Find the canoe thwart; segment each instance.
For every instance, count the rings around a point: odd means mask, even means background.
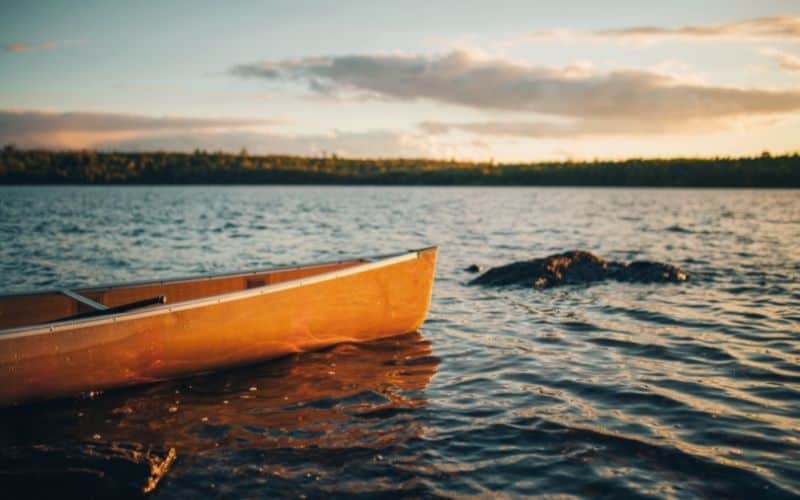
[[[89,298],[79,294],[67,289],[60,289],[59,291],[60,293],[69,297],[76,301],[88,306],[97,311],[104,311],[108,309],[108,307],[93,300]]]
[[[167,300],[165,295],[160,295],[158,296],[121,305],[109,308],[104,306],[104,309],[98,309],[74,315],[58,320],[61,321],[74,320],[120,313],[130,311],[136,309],[153,305],[165,304]]]

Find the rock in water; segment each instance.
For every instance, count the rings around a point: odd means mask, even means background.
[[[636,261],[622,267],[619,271],[612,274],[611,279],[628,282],[647,283],[659,282],[674,283],[688,281],[688,275],[676,266],[657,262],[645,261]]]
[[[478,273],[482,271],[482,266],[476,264],[472,264],[464,269],[464,271],[472,273]]]
[[[470,284],[492,286],[523,285],[542,289],[567,284],[582,284],[611,279],[627,282],[649,283],[656,282],[680,282],[688,280],[688,275],[676,267],[658,262],[639,261],[628,264],[607,260],[585,251],[575,250],[542,258],[518,262],[490,269],[470,282]]]

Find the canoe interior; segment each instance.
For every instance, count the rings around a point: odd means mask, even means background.
[[[367,262],[364,258],[338,262],[224,275],[199,277],[75,289],[70,290],[76,293],[108,307],[114,307],[162,295],[166,297],[167,302],[171,304],[254,288],[283,282],[347,268]],[[78,314],[89,312],[92,308],[58,291],[49,291],[40,293],[9,295],[0,295],[0,330],[57,321]]]

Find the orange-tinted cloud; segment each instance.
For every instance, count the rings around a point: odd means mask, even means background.
[[[6,52],[19,54],[28,52],[44,50],[51,50],[59,47],[63,47],[83,44],[86,40],[63,40],[61,41],[46,41],[38,44],[22,43],[23,42],[8,43],[2,46],[2,47]]]
[[[8,52],[15,53],[21,53],[28,52],[35,49],[36,47],[32,45],[21,43],[12,43],[3,45],[3,49]]]
[[[423,133],[385,130],[372,130],[352,132],[334,131],[327,134],[285,134],[261,130],[264,126],[276,123],[268,120],[171,117],[155,117],[140,115],[89,112],[55,113],[36,111],[0,111],[0,144],[12,144],[24,148],[67,149],[91,149],[129,151],[192,151],[196,149],[231,151],[238,151],[244,148],[253,153],[265,153],[307,155],[334,153],[344,156],[365,157],[426,157],[452,155],[451,151]]]
[[[424,121],[419,124],[420,128],[430,134],[442,135],[452,131],[460,131],[483,136],[498,136],[544,138],[572,138],[614,136],[626,136],[631,137],[666,134],[694,134],[722,130],[728,127],[728,121],[718,119],[669,121],[656,119],[639,119],[633,120],[580,118],[554,121],[541,120],[535,121],[493,121],[460,123],[456,122]]]
[[[567,39],[613,39],[647,41],[656,41],[670,39],[701,40],[707,39],[766,40],[779,40],[800,41],[800,16],[770,16],[723,23],[674,27],[650,26],[638,26],[592,31],[578,31],[566,29],[537,31],[530,34],[531,39],[553,39],[560,40]]]
[[[35,111],[0,111],[0,143],[13,143],[23,147],[46,147],[77,148],[94,147],[105,142],[126,139],[131,140],[137,137],[158,133],[181,131],[200,131],[233,129],[269,123],[265,120],[173,117],[154,117],[143,115],[85,112],[58,113]]]
[[[191,133],[185,132],[152,134],[139,137],[105,141],[97,146],[100,149],[128,151],[151,151],[155,150],[178,151],[191,151],[198,149],[213,151],[238,151],[244,148],[253,154],[282,154],[308,156],[315,156],[327,153],[350,157],[388,158],[403,157],[441,157],[448,156],[453,153],[425,134],[387,130],[372,130],[351,132],[343,131],[333,131],[327,134],[289,134],[240,130],[218,132],[211,131]]]
[[[800,72],[800,56],[772,48],[767,48],[762,50],[763,54],[776,60],[781,68],[790,72]]]

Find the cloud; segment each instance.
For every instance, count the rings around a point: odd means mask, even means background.
[[[170,117],[171,116],[155,117],[144,115],[115,113],[75,112],[58,113],[38,111],[0,111],[0,134],[6,135],[13,132],[26,133],[42,133],[57,131],[142,131],[188,129],[200,129],[247,126],[265,123],[265,120],[253,119],[205,118]]]
[[[28,44],[20,43],[12,43],[3,45],[3,49],[8,52],[15,53],[22,53],[30,51],[35,49],[36,47]]]
[[[574,120],[544,121],[493,121],[460,123],[454,122],[424,121],[419,124],[420,129],[430,134],[443,135],[453,131],[460,131],[483,136],[501,136],[539,138],[571,138],[605,136],[639,136],[672,133],[682,134],[706,132],[726,128],[728,123],[720,120],[702,120],[668,121],[655,119],[627,120],[582,118]]]
[[[282,154],[308,156],[331,154],[348,157],[390,158],[403,157],[442,157],[450,154],[450,150],[423,134],[398,132],[386,130],[373,130],[360,132],[333,131],[329,134],[304,134],[296,135],[259,132],[237,131],[202,133],[184,133],[153,135],[131,139],[105,142],[97,145],[98,149],[110,150],[143,151],[163,150],[172,151],[191,151],[198,149],[213,151],[238,151],[245,147],[250,153],[261,154]]]
[[[129,139],[158,132],[191,131],[201,131],[240,128],[271,123],[265,120],[247,119],[167,117],[153,117],[144,115],[88,112],[77,112],[57,113],[37,111],[18,111],[0,110],[0,143],[13,143],[22,147],[50,147],[73,148],[93,147],[97,143],[109,140]]]
[[[213,118],[159,117],[140,115],[89,112],[57,113],[34,111],[0,111],[0,144],[12,144],[25,148],[70,149],[90,149],[128,151],[192,151],[196,149],[229,151],[236,152],[244,148],[253,153],[265,153],[304,155],[317,155],[325,153],[356,157],[442,157],[452,154],[451,147],[417,131],[403,132],[384,130],[358,131],[354,132],[334,131],[328,134],[282,134],[262,130],[263,126],[278,123],[268,120]]]
[[[51,50],[60,47],[62,47],[83,44],[86,40],[64,40],[60,41],[48,41],[36,44],[23,43],[19,42],[4,44],[2,47],[4,51],[17,54],[42,50]]]
[[[761,51],[763,54],[776,60],[781,68],[790,72],[800,72],[800,56],[782,51],[772,48],[766,48]]]
[[[800,109],[800,89],[779,90],[708,85],[646,70],[628,70],[598,73],[584,66],[555,68],[522,64],[502,59],[494,59],[464,51],[454,51],[437,57],[398,55],[355,55],[336,57],[321,57],[235,66],[232,71],[237,76],[275,81],[300,81],[319,92],[368,94],[398,100],[422,99],[481,110],[534,113],[581,120],[613,122],[627,127],[646,122],[678,123],[738,116],[783,113]]]
[[[671,39],[699,40],[708,39],[757,40],[777,40],[800,41],[800,16],[770,16],[723,23],[702,25],[692,25],[677,27],[639,26],[584,32],[565,29],[537,31],[530,34],[530,38],[543,40],[588,39],[609,39],[647,41],[657,41]]]

